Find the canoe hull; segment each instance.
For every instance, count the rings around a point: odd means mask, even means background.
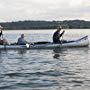
[[[85,47],[89,46],[89,43],[88,36],[86,36],[84,37],[79,39],[72,42],[63,43],[59,44],[50,43],[42,44],[35,44],[31,45],[28,47],[25,45],[0,45],[0,49],[48,49],[59,48],[63,48],[67,47],[65,48],[79,47]]]

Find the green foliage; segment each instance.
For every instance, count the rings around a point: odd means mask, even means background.
[[[88,28],[86,29],[90,28],[90,21],[78,20],[66,20],[64,21],[25,21],[11,22],[0,23],[0,25],[1,25],[5,28],[3,29],[8,29],[6,30],[11,29],[17,30],[24,29],[55,29],[59,26],[61,25],[63,28],[67,28],[68,30],[68,28],[73,29],[83,29]]]

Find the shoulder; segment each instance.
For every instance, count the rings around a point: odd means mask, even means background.
[[[19,37],[18,40],[21,40],[21,37]]]
[[[58,34],[58,31],[55,31],[54,34]]]

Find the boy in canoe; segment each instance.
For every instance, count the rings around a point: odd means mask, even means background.
[[[65,31],[61,31],[63,32],[61,34],[60,32],[62,28],[61,25],[60,28],[59,26],[55,32],[54,31],[53,38],[53,43],[61,43],[60,37],[61,38]]]
[[[20,45],[26,45],[28,43],[24,38],[24,33],[23,35],[22,33],[20,38],[18,38],[18,40],[17,44]]]

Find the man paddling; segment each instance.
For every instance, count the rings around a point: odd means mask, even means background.
[[[2,35],[3,36],[2,30],[3,28],[0,24],[0,40]]]
[[[9,44],[7,40],[8,39],[3,38],[3,31],[2,30],[3,28],[0,24],[0,45],[8,45]]]
[[[66,31],[62,31],[62,33],[60,33],[61,29],[62,29],[61,26],[56,29],[58,30],[54,32],[53,37],[53,43],[61,43],[60,39],[64,33]]]
[[[3,28],[0,24],[0,45],[4,44],[3,43],[3,35],[2,30]]]

